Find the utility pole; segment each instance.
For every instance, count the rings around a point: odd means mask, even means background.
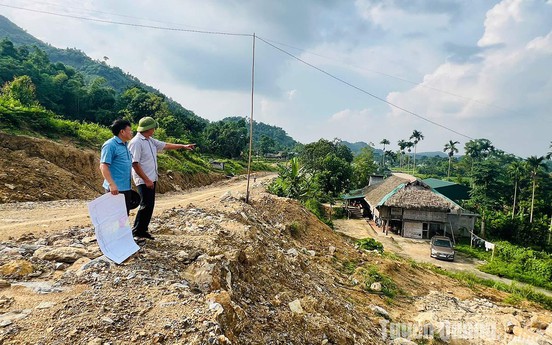
[[[251,86],[251,100],[250,123],[250,128],[249,132],[250,136],[249,143],[248,171],[247,176],[246,198],[245,202],[249,204],[249,197],[250,193],[249,189],[250,185],[251,165],[252,154],[253,130],[253,121],[254,99],[254,87],[255,65],[255,42],[256,38],[255,33],[253,33],[252,56],[252,63]]]

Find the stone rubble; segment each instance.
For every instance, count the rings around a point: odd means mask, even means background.
[[[7,344],[26,342],[44,344],[67,342],[87,344],[174,344],[412,344],[415,335],[382,339],[380,320],[390,323],[398,322],[394,303],[413,309],[412,318],[399,320],[431,325],[436,330],[443,330],[445,322],[495,323],[499,344],[509,344],[530,337],[540,344],[552,343],[552,315],[499,305],[485,298],[461,299],[444,291],[429,291],[417,297],[415,303],[398,300],[390,304],[383,295],[366,291],[381,291],[382,282],[374,282],[363,290],[362,283],[343,272],[342,261],[384,263],[381,253],[365,253],[321,223],[294,201],[265,195],[245,205],[240,195],[227,194],[213,200],[213,207],[205,209],[190,205],[174,208],[153,219],[151,230],[157,240],[145,242],[137,253],[119,266],[101,254],[95,239],[93,227],[72,227],[63,232],[41,237],[31,234],[0,243],[0,340]],[[302,222],[292,233],[289,225]],[[25,203],[21,209],[32,209],[32,203]]]

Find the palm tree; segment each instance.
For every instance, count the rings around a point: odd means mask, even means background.
[[[532,181],[532,193],[531,204],[530,219],[530,223],[532,223],[533,217],[534,203],[534,199],[536,187],[536,182],[539,171],[543,170],[547,170],[547,167],[544,162],[543,162],[545,158],[543,156],[539,157],[531,156],[527,158],[526,162]]]
[[[482,159],[487,158],[491,153],[495,152],[495,148],[492,144],[488,139],[476,139],[468,141],[465,145],[465,149],[466,155],[470,157],[474,160],[479,161]]]
[[[395,152],[391,150],[387,150],[386,152],[385,150],[385,154],[388,159],[388,161],[390,161],[392,165],[396,164],[396,162],[397,156]]]
[[[389,145],[390,143],[390,141],[389,140],[384,138],[383,140],[379,143],[383,145],[382,160],[382,169],[384,169],[385,165],[385,160],[386,150],[385,152],[386,145]]]
[[[448,168],[447,178],[449,179],[450,177],[450,173],[452,157],[453,157],[454,153],[458,153],[458,149],[455,145],[460,143],[458,141],[454,141],[450,140],[449,141],[444,147],[444,152],[448,152],[449,161]]]
[[[477,162],[479,163],[496,151],[490,140],[486,139],[474,139],[465,143],[464,149],[467,157],[470,157],[471,168],[470,169],[472,174],[474,169],[474,163]],[[474,187],[473,178],[472,180],[472,188]]]
[[[409,169],[410,165],[410,155],[412,147],[415,147],[415,144],[413,142],[409,141],[407,142],[406,143],[406,147],[409,154],[407,156],[407,169]]]
[[[420,131],[416,130],[415,129],[409,139],[415,139],[413,140],[414,150],[414,166],[413,170],[417,169],[416,168],[416,161],[417,143],[420,141],[424,139],[424,137],[423,135]]]
[[[520,161],[514,161],[507,167],[507,171],[511,178],[513,179],[514,183],[514,193],[513,200],[512,215],[512,219],[514,218],[516,206],[518,184],[525,171],[525,165]]]
[[[402,139],[398,141],[399,150],[400,156],[399,161],[400,159],[400,164],[399,164],[401,169],[402,169],[403,157],[405,153],[405,151],[404,151],[407,146],[407,142],[404,140]]]

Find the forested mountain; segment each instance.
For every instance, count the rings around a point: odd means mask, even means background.
[[[0,15],[0,84],[5,88],[4,95],[14,98],[28,106],[38,105],[66,119],[109,125],[115,118],[124,117],[136,124],[141,116],[149,115],[157,119],[164,130],[159,132],[160,136],[168,136],[197,143],[204,152],[218,154],[227,157],[236,157],[243,153],[248,141],[248,127],[243,118],[235,118],[228,125],[229,120],[210,123],[153,88],[117,67],[108,66],[105,62],[93,60],[77,49],[59,49],[37,39]],[[254,122],[254,147],[265,152],[291,151],[297,142],[286,134],[282,128]]]
[[[37,39],[4,17],[0,15],[0,39],[7,38],[17,47],[25,45],[30,47],[35,46],[45,51],[51,62],[59,62],[72,67],[83,74],[85,81],[90,82],[98,77],[102,77],[106,79],[108,85],[112,87],[115,91],[120,92],[132,86],[138,85],[144,89],[150,91],[156,91],[154,88],[142,83],[136,78],[117,67],[111,67],[103,62],[94,61],[83,52],[75,48],[59,49]]]
[[[257,144],[255,147],[259,154],[274,153],[282,151],[290,152],[295,149],[296,146],[300,144],[287,134],[286,131],[279,127],[266,124],[259,122],[253,121],[253,141]],[[246,121],[248,120],[241,117],[228,117],[221,120],[224,122],[237,122]],[[248,128],[248,134],[249,132],[249,126]]]
[[[358,142],[352,143],[345,141],[341,141],[342,144],[348,147],[355,156],[361,153],[362,149],[371,146],[367,143],[362,141]],[[379,155],[383,154],[381,149],[372,147],[373,151],[375,155]]]

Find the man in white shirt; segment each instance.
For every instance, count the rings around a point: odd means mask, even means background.
[[[152,137],[159,124],[151,117],[143,117],[139,122],[137,133],[129,143],[129,149],[132,154],[132,176],[141,198],[140,206],[137,212],[134,224],[132,230],[135,237],[145,238],[153,240],[154,238],[148,231],[148,227],[153,213],[155,202],[155,189],[158,178],[158,171],[157,156],[158,152],[165,150],[184,149],[193,150],[196,144],[177,144],[162,142]]]

